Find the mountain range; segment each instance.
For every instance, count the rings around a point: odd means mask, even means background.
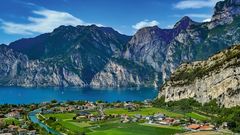
[[[132,36],[128,36],[121,34],[109,27],[98,27],[94,25],[88,26],[60,26],[50,33],[43,34],[33,38],[21,39],[11,43],[7,46],[2,44],[0,47],[0,85],[6,86],[41,87],[54,86],[67,87],[74,86],[83,87],[87,86],[96,87],[125,87],[148,86],[161,86],[182,63],[200,60],[204,60],[216,53],[232,46],[240,43],[240,0],[226,0],[217,3],[211,21],[202,23],[192,21],[189,17],[184,17],[171,29],[162,29],[156,26],[143,28],[139,30]]]

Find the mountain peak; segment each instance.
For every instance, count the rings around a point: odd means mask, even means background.
[[[8,46],[4,44],[0,44],[0,49],[7,48]]]
[[[5,44],[0,44],[0,46],[8,46]]]
[[[150,27],[145,27],[140,29],[136,32],[134,36],[135,38],[140,37],[142,38],[140,39],[144,39],[141,37],[146,36],[144,37],[154,38],[155,36],[159,36],[159,34],[161,30],[158,26],[148,26]]]
[[[191,25],[195,23],[195,22],[191,20],[192,19],[187,16],[184,16],[183,18],[174,25],[174,29],[186,29]]]
[[[144,27],[138,30],[137,33],[139,32],[143,33],[141,32],[147,32],[155,30],[159,30],[160,28],[156,25],[154,26],[152,26]]]

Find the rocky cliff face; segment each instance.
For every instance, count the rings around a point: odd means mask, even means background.
[[[28,60],[29,59],[25,56],[19,53],[15,53],[13,50],[9,49],[8,48],[6,45],[0,45],[0,78],[0,83],[1,85],[5,85],[6,84],[12,80],[12,78],[16,77],[18,73],[18,68],[22,68],[27,64]]]
[[[217,3],[213,17],[211,22],[205,23],[199,23],[193,22],[190,18],[186,17],[182,19],[175,25],[173,29],[161,29],[156,26],[144,28],[138,31],[133,37],[130,42],[124,55],[126,59],[135,61],[141,63],[146,63],[162,74],[162,81],[166,80],[170,75],[180,64],[185,62],[189,62],[206,59],[210,56],[222,50],[227,48],[231,45],[240,43],[240,36],[239,31],[240,27],[240,13],[239,0],[226,0],[225,1]]]
[[[212,18],[210,25],[209,23],[209,28],[213,28],[217,26],[218,25],[223,25],[227,23],[231,23],[234,19],[234,17],[238,16],[240,13],[240,1],[238,0],[224,0],[226,1],[221,1],[216,4],[214,14]]]
[[[127,87],[148,86],[153,86],[157,87],[158,78],[158,74],[155,70],[150,67],[146,66],[122,59],[113,59],[115,60],[109,62],[102,71],[95,75],[90,85],[94,87],[110,86],[113,87]]]
[[[69,70],[65,67],[59,67],[55,65],[51,66],[48,66],[46,63],[37,61],[29,61],[26,66],[22,69],[18,69],[20,70],[19,73],[16,78],[14,78],[10,81],[8,85],[20,86],[27,87],[46,87],[50,86],[55,87],[66,87],[77,86],[81,87],[85,86],[85,84],[81,79],[79,75]]]
[[[128,71],[128,69],[124,68],[124,67],[113,62],[109,62],[104,69],[104,70],[96,74],[91,83],[91,86],[95,87],[108,86],[115,87],[136,85],[135,86],[141,85],[139,78],[139,76],[133,74]]]
[[[0,46],[0,57],[1,61],[0,66],[0,85],[9,86],[14,86],[33,87],[54,86],[81,86],[81,87],[85,85],[84,83],[77,74],[76,74],[64,67],[59,67],[56,65],[49,65],[45,62],[37,60],[33,61],[34,60],[29,60],[27,56],[17,52],[11,49],[7,46]]]
[[[239,100],[240,94],[240,46],[234,46],[232,48],[219,53],[211,57],[205,61],[200,61],[194,62],[190,64],[182,64],[171,76],[169,81],[167,81],[161,89],[158,97],[164,96],[166,101],[174,101],[186,98],[193,98],[202,103],[208,102],[213,99],[217,99],[218,103],[226,107],[230,107],[235,106],[240,104],[240,98]]]

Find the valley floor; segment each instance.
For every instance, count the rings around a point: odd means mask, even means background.
[[[212,132],[216,131],[215,130],[214,126],[206,121],[210,120],[210,117],[194,112],[183,114],[174,112],[161,108],[154,107],[150,104],[138,103],[133,103],[130,102],[126,103],[85,103],[82,105],[56,105],[50,108],[42,108],[42,113],[38,114],[38,119],[51,128],[62,134],[75,135],[79,134],[96,135],[160,135],[170,135],[182,133],[192,131],[198,132],[202,130],[207,130]],[[189,128],[188,126],[194,124],[199,125],[198,129]],[[201,129],[201,126],[207,128],[208,129]]]
[[[9,133],[13,135],[24,134],[33,135],[38,134],[45,135],[49,134],[60,135],[216,135],[230,135],[234,133],[226,129],[232,125],[227,125],[228,123],[218,114],[205,112],[206,108],[204,109],[193,104],[192,100],[180,101],[181,105],[177,102],[165,104],[158,101],[130,102],[120,102],[110,103],[99,101],[95,102],[81,101],[76,101],[58,102],[55,100],[39,104],[21,105],[0,105],[0,133]],[[233,111],[224,110],[228,114]],[[238,122],[237,117],[236,119],[230,119]],[[185,103],[192,103],[190,106]],[[214,107],[210,105],[211,110]],[[219,122],[215,120],[221,120]]]

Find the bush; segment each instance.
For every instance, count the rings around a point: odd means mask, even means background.
[[[166,105],[165,101],[165,97],[163,96],[161,97],[160,98],[153,101],[153,106],[156,107],[165,107]]]

